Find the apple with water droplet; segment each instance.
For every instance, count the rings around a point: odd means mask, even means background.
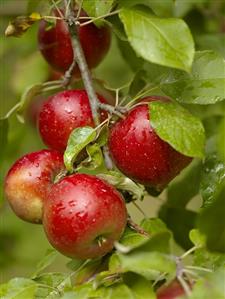
[[[114,244],[121,236],[125,228],[127,219],[127,214],[125,202],[120,193],[112,186],[95,176],[84,174],[74,174],[64,178],[53,186],[44,204],[43,223],[46,234],[49,241],[57,250],[68,257],[81,259],[96,258],[104,255],[113,249]]]
[[[39,48],[42,54],[46,60],[52,67],[56,69],[64,72],[68,70],[73,61],[73,51],[70,34],[66,22],[63,20],[58,19],[52,27],[48,22],[44,20],[40,21],[40,24],[38,34],[38,40]],[[103,59],[107,53],[110,47],[111,37],[111,32],[109,26],[105,25],[98,27],[93,23],[83,26],[78,26],[77,30],[82,48],[89,68],[93,68],[97,66]],[[78,67],[76,64],[74,71],[75,77],[80,77],[80,72]],[[81,17],[87,16],[83,10],[81,13]],[[59,18],[59,13],[55,10],[54,13]],[[81,25],[84,21],[80,20]]]
[[[170,101],[169,98],[158,96],[150,96],[140,100],[140,104],[129,111],[125,118],[118,121],[110,130],[109,143],[109,148],[113,161],[120,171],[130,178],[144,185],[153,190],[156,194],[161,192],[174,177],[178,175],[180,171],[188,165],[192,160],[192,158],[185,156],[174,149],[166,142],[159,137],[151,126],[149,113],[148,102],[155,101],[162,101],[166,102]]]
[[[33,223],[42,223],[42,214],[43,202],[53,183],[55,178],[60,172],[64,170],[63,157],[60,152],[53,150],[42,150],[40,151],[31,153],[24,156],[15,162],[13,166],[10,169],[5,179],[4,189],[6,197],[10,205],[17,216],[26,221]]]
[[[40,134],[44,143],[49,147],[63,152],[65,150],[70,133],[76,128],[85,126],[89,126],[94,127],[94,121],[92,115],[91,109],[88,96],[86,90],[65,90],[67,91],[60,92],[48,98],[44,103],[40,110],[38,121],[38,125]],[[104,111],[100,111],[100,117],[102,121],[107,118],[107,113]],[[106,104],[106,100],[102,96],[98,95],[98,100]]]

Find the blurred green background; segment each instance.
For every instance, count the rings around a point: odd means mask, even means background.
[[[3,160],[0,166],[0,181],[1,185],[0,196],[0,256],[1,282],[7,280],[12,277],[32,274],[37,261],[42,257],[50,246],[46,239],[41,225],[33,225],[22,221],[15,216],[7,204],[4,200],[3,187],[3,181],[8,169],[18,158],[27,153],[45,148],[40,139],[36,128],[28,122],[21,125],[14,116],[10,118],[9,127],[8,143]],[[45,81],[49,78],[50,70],[43,58],[38,50],[37,39],[37,25],[32,26],[30,30],[20,38],[5,38],[4,33],[9,21],[18,15],[27,15],[27,1],[23,0],[0,0],[0,104],[0,116],[3,117],[19,100],[24,89],[28,86],[32,84]],[[193,8],[193,1],[178,1],[178,15],[186,15],[186,20],[190,26],[196,42],[198,49],[213,49],[224,55],[224,34],[222,33],[225,29],[221,19],[216,14],[209,17],[205,16],[205,13]],[[94,72],[94,76],[100,79],[104,79],[111,86],[115,88],[120,87],[131,80],[133,73],[131,69],[122,56],[117,44],[115,35],[112,41],[112,45],[110,51],[105,59],[101,64]],[[148,216],[154,216],[163,201],[164,196],[163,193],[159,199],[149,198],[140,204]],[[54,270],[62,271],[66,270],[65,265],[66,257],[60,256],[57,263],[54,263]],[[130,203],[130,212],[134,219],[138,221],[143,215]],[[201,205],[197,198],[190,208],[197,208]],[[215,7],[221,1],[211,1]],[[38,0],[34,0],[32,4],[36,4]]]

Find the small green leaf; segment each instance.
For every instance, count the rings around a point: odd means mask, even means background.
[[[175,149],[181,153],[187,156],[204,158],[205,135],[204,132],[204,128],[200,120],[196,117],[191,114],[187,110],[176,103],[172,102],[161,102],[157,101],[149,103],[150,122],[152,126],[156,131],[160,138],[167,142]]]
[[[129,251],[135,248],[137,248],[145,243],[149,238],[146,236],[142,234],[138,233],[131,229],[127,227],[122,237],[119,242],[123,245],[129,248]]]
[[[71,283],[67,273],[53,272],[49,273],[45,273],[38,276],[33,279],[38,285],[38,287],[35,293],[35,298],[41,299],[42,298],[53,298],[52,296],[56,296],[54,298],[57,298],[57,296],[60,292],[61,291],[56,289],[63,283],[63,287],[70,287]],[[56,295],[53,295],[53,291],[54,293]]]
[[[208,207],[204,209],[203,209],[198,218],[198,222],[197,222],[199,230],[205,235],[206,235],[206,240],[207,248],[211,251],[216,251],[221,253],[225,253],[225,224],[224,217],[225,197],[225,183],[217,196],[216,200]]]
[[[106,181],[110,184],[114,186],[118,189],[122,191],[126,191],[130,193],[134,201],[134,199],[137,199],[141,200],[144,198],[145,194],[145,190],[143,186],[134,182],[130,179],[117,171],[106,171],[108,172],[101,173],[97,175],[100,178]]]
[[[5,151],[7,145],[8,135],[8,127],[9,127],[8,123],[8,119],[6,118],[1,118],[0,121],[0,163],[4,157]]]
[[[198,247],[194,252],[193,255],[193,265],[195,266],[202,267],[214,270],[219,268],[221,265],[225,264],[225,254],[222,254],[208,251],[206,247],[206,236],[203,234],[197,229],[193,229],[192,231],[191,229],[189,236],[194,245]]]
[[[101,148],[100,147],[96,142],[95,144],[87,145],[86,150],[88,154],[88,158],[82,161],[78,167],[75,170],[81,173],[95,174],[101,172],[103,172],[107,170],[104,163],[104,160]]]
[[[107,287],[101,287],[95,291],[91,293],[91,296],[89,297],[90,299],[92,295],[94,297],[91,298],[96,298],[112,299],[116,299],[120,298],[127,299],[136,299],[133,294],[131,290],[125,284],[119,283],[121,284],[115,284],[111,286]]]
[[[167,255],[157,252],[148,252],[136,251],[130,253],[126,255],[119,254],[119,257],[121,264],[122,271],[126,272],[129,271],[136,273],[144,277],[149,280],[154,280],[159,277],[159,274],[166,273],[171,279],[176,276],[176,265],[175,261],[171,256]]]
[[[131,290],[135,297],[133,298],[138,299],[156,299],[156,296],[152,286],[151,285],[148,280],[134,273],[129,272],[125,274],[124,273],[123,279],[126,284]]]
[[[81,151],[91,142],[95,140],[96,134],[96,130],[91,127],[85,126],[87,127],[82,127],[74,129],[70,135],[68,142],[67,147],[64,153],[64,162],[67,170],[72,173],[73,171],[73,164],[76,159],[76,158]]]
[[[224,299],[225,297],[225,291],[224,284],[225,272],[224,268],[221,268],[216,271],[209,274],[204,277],[199,279],[194,285],[192,294],[188,297],[191,299]]]
[[[140,226],[147,232],[151,235],[153,234],[160,233],[165,231],[169,231],[167,227],[164,222],[161,219],[157,218],[145,219],[147,218],[143,219]]]
[[[184,21],[180,19],[171,18],[167,19],[163,18],[162,19],[148,13],[135,9],[122,9],[119,15],[124,25],[130,43],[138,55],[148,61],[162,65],[184,70],[188,72],[190,71],[194,55],[194,46],[193,39],[188,27]]]
[[[8,299],[17,299],[34,298],[35,292],[37,288],[37,286],[35,282],[30,279],[22,278],[13,278],[6,284],[1,288],[0,287],[0,292],[1,298]]]
[[[38,275],[46,268],[53,263],[57,256],[58,256],[58,252],[53,249],[48,249],[45,255],[39,262],[36,267],[36,270],[32,276],[32,278],[34,278]]]
[[[198,229],[192,229],[189,234],[190,239],[193,243],[195,246],[200,247],[205,246],[206,242],[206,239],[204,235],[200,233]]]
[[[82,0],[84,1],[79,0],[79,1],[82,5],[82,7],[85,11],[91,17],[100,17],[106,15],[111,11],[113,4],[114,0],[101,0],[103,1],[95,0]],[[96,25],[100,25],[103,23],[102,20],[99,19],[94,22]]]
[[[217,197],[218,194],[225,183],[225,164],[221,161],[218,158],[215,154],[208,157],[207,158],[204,163],[201,175],[201,182],[200,189],[203,200],[203,206],[206,207],[212,204]]]

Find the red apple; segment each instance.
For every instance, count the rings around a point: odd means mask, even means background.
[[[131,109],[125,118],[117,122],[110,130],[109,143],[109,149],[116,166],[126,175],[132,179],[159,192],[185,167],[190,163],[192,159],[178,152],[159,137],[151,126],[149,119],[149,112],[148,105],[143,103],[143,104]],[[149,102],[157,100],[169,101],[169,99],[164,97],[151,96],[140,100],[144,102]]]
[[[39,131],[44,143],[49,147],[60,151],[64,151],[66,147],[69,136],[73,129],[80,127],[87,126],[94,127],[94,123],[90,106],[88,96],[85,90],[67,90],[50,97],[43,105],[40,112],[39,117]],[[101,112],[102,121],[107,115],[107,113]],[[97,96],[101,102],[107,102],[100,96]]]
[[[44,205],[43,222],[44,228],[49,242],[60,252],[68,257],[82,259],[94,258],[105,255],[112,250],[115,241],[119,239],[123,232],[126,225],[127,214],[124,199],[116,189],[104,181],[94,176],[83,174],[73,174],[63,179],[52,187],[51,191],[48,195]]]
[[[185,295],[185,292],[183,288],[178,281],[175,281],[170,284],[171,285],[164,286],[164,285],[158,289],[157,294],[157,299],[174,299],[178,298],[183,295]]]
[[[46,21],[42,20],[39,27],[38,38],[39,48],[44,57],[51,66],[56,69],[65,72],[69,68],[72,63],[73,59],[73,51],[71,42],[71,38],[68,29],[67,24],[62,20],[57,20],[55,26],[49,29],[49,25]],[[93,68],[97,66],[102,60],[105,56],[109,49],[110,45],[111,37],[111,33],[109,27],[105,25],[99,28],[92,23],[78,28],[78,32],[80,40],[89,68]],[[74,72],[77,75],[79,75],[79,69],[76,65]],[[84,12],[82,12],[82,16],[86,16]],[[58,13],[54,13],[58,16]]]
[[[64,167],[62,154],[54,150],[42,150],[40,151],[31,153],[24,156],[17,161],[15,163],[10,169],[6,177],[5,182],[4,189],[6,197],[13,210],[17,216],[26,221],[34,223],[42,223],[42,214],[43,202],[54,180],[54,178]]]

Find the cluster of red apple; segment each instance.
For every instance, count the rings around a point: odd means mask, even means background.
[[[122,195],[112,186],[103,180],[91,175],[74,173],[57,180],[60,173],[65,171],[63,156],[70,133],[76,128],[87,126],[94,127],[94,123],[88,97],[85,90],[67,90],[51,96],[43,105],[38,117],[39,131],[43,141],[50,149],[27,154],[16,162],[8,172],[5,182],[5,194],[14,212],[22,219],[34,223],[42,223],[49,242],[58,250],[65,255],[74,258],[93,258],[104,255],[112,250],[115,241],[121,237],[127,222],[127,214],[125,202]],[[133,180],[155,190],[160,191],[185,167],[190,163],[191,159],[174,150],[169,144],[159,138],[151,126],[149,119],[149,109],[146,102],[161,100],[166,103],[170,100],[164,97],[152,96],[140,100],[139,105],[134,107],[121,119],[110,126],[108,145],[111,157],[116,166],[120,171]],[[73,54],[70,37],[66,26],[63,21],[57,20],[55,27],[47,30],[45,21],[41,22],[39,33],[39,41],[43,55],[52,66],[65,71],[72,64]],[[107,27],[98,28],[92,24],[79,28],[81,42],[89,67],[94,67],[100,62],[109,48],[110,40],[110,33]],[[100,111],[100,119],[104,120],[107,115],[104,111]],[[103,97],[99,96],[100,101],[107,102]],[[75,72],[79,72],[77,66]]]

